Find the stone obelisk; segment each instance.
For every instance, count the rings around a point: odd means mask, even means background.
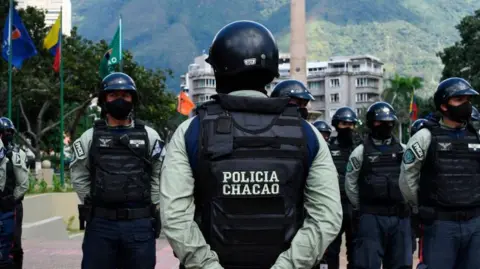
[[[306,59],[307,53],[306,30],[306,13],[305,0],[291,0],[291,20],[290,24],[291,28],[290,53],[290,74],[292,79],[295,79],[300,81],[307,85]]]

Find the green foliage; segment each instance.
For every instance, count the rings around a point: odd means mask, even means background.
[[[27,194],[38,194],[42,193],[63,192],[72,192],[73,188],[69,177],[67,175],[65,178],[65,183],[63,187],[58,176],[54,175],[53,174],[52,181],[52,186],[48,186],[47,182],[45,180],[41,179],[37,179],[33,176],[29,174],[29,188],[27,192]]]
[[[445,66],[442,72],[442,78],[445,79],[451,77],[462,77],[470,81],[470,82],[475,89],[480,89],[480,10],[477,10],[474,15],[466,16],[456,27],[460,33],[461,39],[452,46],[444,49],[443,51],[438,53],[439,56]]]
[[[412,76],[423,76],[428,90],[432,90],[439,77],[442,66],[435,53],[458,39],[454,24],[474,10],[480,8],[480,1],[466,0],[361,0],[357,1],[343,0],[306,0],[308,25],[309,59],[323,59],[335,55],[346,55],[366,53],[375,55],[384,61],[388,72]],[[78,26],[81,33],[94,40],[112,36],[117,26],[117,15],[123,14],[126,41],[125,46],[135,51],[138,60],[147,66],[171,68],[177,77],[185,72],[187,66],[195,56],[208,49],[215,34],[221,27],[230,22],[241,19],[255,20],[264,23],[276,36],[283,51],[288,51],[290,20],[290,0],[208,0],[159,0],[155,1],[143,0],[116,1],[112,0],[84,0],[73,2],[74,24]],[[169,85],[178,90],[178,80]]]

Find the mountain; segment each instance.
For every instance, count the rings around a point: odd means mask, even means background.
[[[371,54],[380,58],[386,65],[387,72],[423,76],[430,87],[439,79],[441,70],[441,60],[435,54],[459,39],[455,26],[462,18],[480,8],[480,1],[474,0],[306,0],[307,7],[309,60],[323,60],[335,55]],[[73,24],[78,27],[80,34],[92,40],[111,39],[117,26],[118,16],[122,15],[124,30],[124,47],[133,51],[137,61],[148,67],[169,68],[174,72],[175,78],[169,81],[169,85],[173,90],[178,90],[179,81],[177,77],[184,73],[194,57],[207,50],[216,32],[223,26],[232,21],[244,19],[259,21],[271,29],[278,41],[281,51],[288,53],[290,0],[86,0],[73,0]]]

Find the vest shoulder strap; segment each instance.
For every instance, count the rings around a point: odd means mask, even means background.
[[[100,128],[107,127],[106,121],[103,119],[98,119],[100,120],[95,120],[94,125],[95,128]]]
[[[139,129],[144,129],[145,127],[145,122],[141,120],[135,119],[134,124],[134,128]]]

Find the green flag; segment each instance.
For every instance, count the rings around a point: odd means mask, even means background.
[[[122,58],[122,50],[121,23],[121,19],[116,32],[109,46],[107,51],[101,61],[99,70],[99,74],[102,79],[106,76],[115,71],[115,66],[121,64]]]

